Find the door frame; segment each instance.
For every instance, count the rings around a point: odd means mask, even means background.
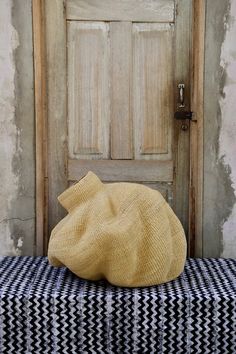
[[[49,220],[54,218],[54,214],[59,212],[63,216],[64,211],[61,209],[55,211],[55,207],[50,206],[50,202],[48,196],[48,192],[53,185],[49,178],[48,167],[52,165],[57,156],[49,151],[51,142],[47,135],[54,139],[60,139],[58,149],[62,162],[57,169],[52,170],[56,180],[54,184],[59,183],[62,190],[66,188],[64,181],[67,174],[67,168],[65,155],[66,147],[66,140],[67,128],[63,119],[66,113],[65,108],[64,99],[52,103],[48,102],[47,91],[55,89],[66,82],[66,73],[56,77],[56,71],[48,72],[47,64],[46,41],[46,32],[50,34],[50,26],[55,24],[48,23],[46,30],[45,9],[45,0],[32,0],[33,32],[34,56],[34,81],[35,103],[35,142],[36,150],[36,224],[35,255],[45,255],[47,251]],[[192,25],[191,82],[192,82],[190,95],[191,111],[194,112],[194,121],[190,123],[190,144],[189,199],[189,219],[188,256],[195,257],[202,257],[202,240],[203,162],[203,126],[204,118],[203,114],[204,82],[204,49],[205,27],[205,11],[206,7],[205,0],[192,0]],[[55,10],[55,3],[60,9],[61,16],[57,17],[56,21],[64,21],[64,26],[66,26],[64,19],[65,5],[64,1],[57,0],[48,3],[47,13]],[[48,110],[53,109],[53,105],[57,107],[57,116],[55,121],[51,122],[51,131],[55,127],[55,131],[48,132]],[[58,65],[66,65],[66,50],[64,49],[59,57],[51,51],[50,55],[55,57],[55,67]],[[66,40],[60,32],[60,26],[57,26],[57,32],[50,35],[58,36],[58,40],[62,40],[65,45]],[[57,137],[57,128],[64,132],[64,136]],[[47,74],[51,77],[50,82],[47,81]]]

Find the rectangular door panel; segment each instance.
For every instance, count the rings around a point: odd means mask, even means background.
[[[68,180],[78,180],[84,176],[90,169],[95,173],[104,181],[138,181],[142,182],[149,181],[156,181],[169,182],[173,181],[173,161],[162,161],[132,160],[86,160],[68,159]]]
[[[109,24],[102,22],[68,22],[68,56],[67,60],[68,66],[68,125],[69,157],[74,158],[108,158],[109,152],[109,121],[110,117],[109,82],[110,44],[109,43]]]
[[[144,183],[139,181],[138,183],[141,184],[142,184],[148,187],[156,190],[159,191],[171,207],[173,207],[173,192],[172,187],[173,189],[172,183],[153,183],[155,182]],[[77,180],[73,180],[69,181],[69,186],[71,186],[77,183]],[[103,181],[103,183],[115,183],[118,181],[113,182],[111,181],[107,182]],[[136,183],[137,182],[130,182],[132,183]]]
[[[74,20],[79,20],[122,21],[162,22],[173,22],[174,18],[174,0],[109,0],[67,0],[67,19]]]
[[[110,25],[111,51],[111,127],[111,159],[133,159],[133,144],[132,99],[132,22],[111,22]]]
[[[134,44],[133,53],[133,108],[134,112],[133,115],[135,138],[135,159],[153,159],[166,160],[171,159],[172,155],[171,151],[173,116],[173,82],[174,78],[173,63],[173,42],[174,26],[171,24],[155,24],[135,23],[133,26],[133,40]]]
[[[161,24],[121,22],[91,22],[69,21],[68,26],[68,122],[69,157],[80,159],[126,159],[149,160],[172,160],[173,93],[173,26],[169,24]]]

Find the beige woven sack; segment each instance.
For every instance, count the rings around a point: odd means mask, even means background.
[[[58,224],[52,231],[49,243],[48,254],[49,262],[55,266],[65,266],[80,277],[90,280],[97,280],[105,278],[114,285],[130,287],[143,286],[148,286],[167,282],[178,277],[183,270],[186,258],[186,239],[180,222],[168,204],[159,192],[140,184],[123,182],[103,184],[93,172],[89,171],[78,183],[72,186],[57,198],[64,208],[68,211],[68,215],[62,220]]]

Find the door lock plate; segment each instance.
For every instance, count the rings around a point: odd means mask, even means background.
[[[192,120],[193,118],[193,112],[189,111],[176,111],[174,115],[175,119],[179,120],[183,120],[187,119]]]

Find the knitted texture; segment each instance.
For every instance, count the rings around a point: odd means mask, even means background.
[[[58,198],[62,206],[68,211],[68,215],[58,223],[51,233],[48,250],[48,260],[55,267],[65,266],[80,277],[89,280],[99,280],[105,278],[113,285],[131,287],[157,285],[174,279],[180,275],[184,268],[186,257],[186,239],[180,222],[168,204],[159,192],[141,184],[124,182],[103,184],[93,172],[89,171],[80,181],[62,193]]]

